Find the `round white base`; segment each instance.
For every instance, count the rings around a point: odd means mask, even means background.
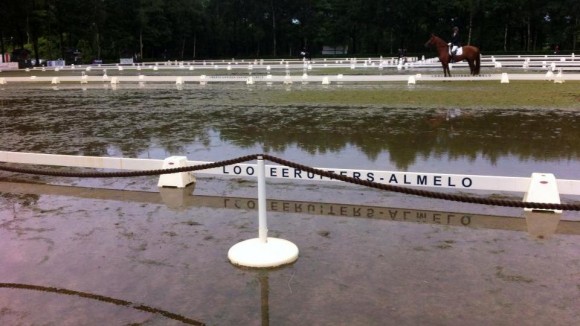
[[[265,243],[258,238],[251,239],[240,242],[231,247],[228,253],[228,257],[232,264],[243,266],[261,268],[275,267],[292,263],[297,260],[299,251],[296,245],[289,241],[282,239],[268,237]]]

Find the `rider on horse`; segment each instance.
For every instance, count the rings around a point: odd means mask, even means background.
[[[459,34],[459,29],[456,25],[454,28],[453,26],[453,31],[449,45],[451,54],[454,62],[455,60],[455,56],[457,51],[461,45],[461,38]]]

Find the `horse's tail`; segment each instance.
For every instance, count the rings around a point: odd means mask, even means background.
[[[475,60],[475,64],[474,75],[479,75],[480,73],[481,59],[481,55],[479,51],[478,50]]]

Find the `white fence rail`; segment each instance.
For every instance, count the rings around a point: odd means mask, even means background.
[[[463,190],[475,190],[520,192],[524,193],[529,189],[531,177],[519,177],[497,176],[450,174],[353,169],[346,169],[318,167],[319,169],[354,178],[385,184],[419,187],[444,188]],[[64,155],[14,152],[0,151],[0,162],[89,168],[131,170],[140,171],[162,169],[165,160],[155,159],[145,159]],[[290,167],[279,165],[265,165],[265,173],[267,178],[278,179],[312,181],[336,181]],[[257,165],[241,163],[222,167],[196,171],[200,174],[219,175],[234,177],[257,177]],[[580,180],[557,179],[558,190],[560,194],[575,195],[580,195]],[[194,166],[214,162],[186,160],[186,166]]]

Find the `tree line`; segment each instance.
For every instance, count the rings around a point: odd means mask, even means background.
[[[423,45],[432,32],[448,40],[452,26],[459,26],[464,43],[480,47],[483,53],[548,53],[558,49],[565,52],[574,52],[580,39],[580,0],[450,0],[446,1],[424,0],[17,0],[1,0],[0,5],[0,53],[27,48],[32,58],[61,59],[89,62],[96,59],[117,62],[120,57],[132,57],[138,60],[182,60],[212,58],[260,58],[295,57],[305,49],[314,56],[320,56],[324,47],[340,47],[346,49],[346,56],[394,55],[403,47],[409,53],[425,53]]]

